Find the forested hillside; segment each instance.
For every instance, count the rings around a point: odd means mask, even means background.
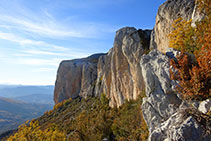
[[[110,108],[108,104],[108,99],[103,94],[100,99],[92,97],[85,99],[78,98],[73,100],[71,99],[65,101],[54,106],[54,110],[46,112],[43,116],[24,125],[20,126],[18,132],[12,136],[7,140],[19,140],[23,139],[28,140],[66,140],[79,141],[84,140],[88,141],[97,140],[107,139],[112,140],[146,140],[148,136],[148,130],[145,122],[142,116],[141,107],[142,101],[140,97],[138,100],[134,101],[127,102],[120,107],[119,109],[115,108]]]

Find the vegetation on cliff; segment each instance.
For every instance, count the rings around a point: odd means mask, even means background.
[[[185,99],[192,99],[203,100],[211,97],[211,39],[211,1],[207,0],[198,0],[198,8],[201,13],[204,17],[200,22],[196,22],[196,27],[191,26],[192,21],[186,21],[181,18],[177,19],[173,25],[174,29],[169,36],[170,38],[170,46],[181,51],[181,54],[177,57],[178,61],[171,60],[172,65],[179,73],[172,75],[172,79],[176,79],[180,81],[180,85],[178,88],[178,90],[182,95]]]
[[[101,140],[105,138],[112,140],[146,140],[148,136],[148,131],[147,126],[142,116],[141,107],[142,99],[140,98],[135,101],[125,102],[119,109],[115,108],[110,108],[108,104],[108,100],[103,93],[101,98],[96,98],[90,97],[86,99],[82,99],[78,98],[74,100],[70,99],[56,105],[53,110],[47,112],[40,118],[20,126],[17,132],[7,140],[73,140],[75,141],[80,140],[92,141],[90,140]]]

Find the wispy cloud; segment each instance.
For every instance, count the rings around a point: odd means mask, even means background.
[[[53,38],[98,38],[103,36],[108,33],[116,31],[116,27],[108,24],[99,22],[96,19],[95,21],[86,19],[80,17],[80,14],[76,13],[71,13],[71,9],[74,7],[83,6],[92,8],[91,7],[99,5],[103,5],[113,3],[112,0],[106,1],[108,0],[103,0],[99,2],[96,0],[92,0],[88,3],[81,0],[77,1],[73,0],[56,0],[53,2],[46,1],[42,2],[41,7],[34,9],[27,6],[28,0],[18,1],[12,1],[2,0],[0,3],[1,7],[0,8],[0,28],[4,28],[8,29],[17,30],[24,32],[28,34],[34,34],[35,36],[39,36]],[[63,10],[68,9],[69,14],[64,16]],[[36,2],[30,2],[35,5],[32,7],[36,7]],[[57,16],[61,14],[63,16]]]
[[[55,58],[49,59],[45,59],[31,58],[26,59],[28,58],[20,58],[16,60],[16,63],[19,64],[26,65],[30,65],[35,66],[33,65],[40,66],[58,66],[61,61],[61,59]]]
[[[22,46],[27,46],[23,48],[19,47],[19,48],[18,52],[14,52],[12,55],[17,58],[18,57],[17,61],[14,61],[13,58],[5,58],[5,56],[0,55],[1,58],[4,57],[4,60],[11,63],[13,62],[21,64],[30,65],[41,65],[39,66],[45,65],[58,66],[58,65],[64,58],[67,59],[71,59],[76,58],[85,57],[89,55],[89,53],[85,50],[80,49],[78,50],[73,47],[65,47],[59,46],[42,41],[29,39],[21,37],[18,36],[12,33],[8,33],[0,32],[0,39],[1,39],[16,43]],[[50,59],[43,59],[41,58],[46,58],[48,55],[50,58],[54,57],[58,57],[55,59],[56,58]]]
[[[88,54],[83,52],[77,52],[69,50],[68,52],[64,51],[66,52],[59,52],[61,53],[51,51],[35,50],[31,49],[33,50],[26,50],[22,51],[23,53],[31,55],[48,55],[52,56],[63,57],[63,58],[66,57],[66,58],[68,57],[69,59],[74,58],[83,57],[88,56]]]
[[[55,37],[76,37],[80,38],[87,37],[79,31],[76,31],[72,29],[62,29],[61,26],[60,26],[54,22],[50,21],[44,21],[41,23],[35,23],[31,21],[19,18],[17,18],[9,16],[0,16],[0,21],[4,22],[7,24],[9,23],[11,28],[14,28],[30,32],[44,36]]]
[[[14,29],[24,31],[28,34],[32,34],[53,38],[68,38],[72,37],[77,38],[98,38],[104,34],[112,32],[114,32],[116,28],[109,25],[93,22],[70,21],[67,25],[62,24],[55,20],[50,19],[47,17],[43,19],[39,19],[34,21],[34,19],[26,19],[21,17],[17,17],[5,15],[0,15],[0,23],[1,21],[0,27]]]
[[[34,84],[34,80],[38,83],[50,83],[54,82],[58,65],[63,60],[85,57],[96,51],[100,43],[107,41],[111,34],[113,34],[116,29],[117,28],[105,22],[102,23],[97,20],[92,20],[92,18],[81,18],[84,11],[76,12],[69,9],[73,8],[68,4],[71,2],[77,4],[77,2],[73,0],[63,0],[65,1],[56,0],[53,2],[47,0],[42,2],[31,0],[16,0],[12,1],[4,0],[0,0],[0,44],[1,42],[0,51],[0,61],[5,67],[5,74],[1,73],[2,83],[4,79],[9,83],[25,83]],[[17,70],[14,74],[17,77],[10,76],[10,70]],[[83,3],[85,7],[90,3],[85,4],[83,0],[78,3]],[[97,43],[97,47],[92,48],[92,44],[94,47]],[[60,5],[61,1],[64,5]]]
[[[9,33],[1,32],[0,30],[0,39],[6,40],[12,42],[18,43],[20,45],[27,45],[38,46],[47,47],[56,51],[66,51],[69,49],[61,46],[59,46],[52,44],[47,43],[43,41],[35,40],[30,39],[19,36],[13,33]]]
[[[0,30],[0,39],[6,40],[12,42],[18,43],[20,45],[30,45],[35,46],[42,47],[42,49],[57,51],[67,51],[71,49],[72,48],[67,47],[69,48],[65,47],[56,45],[48,43],[43,41],[35,40],[30,39],[19,36],[13,33],[9,33],[1,32]]]
[[[55,68],[40,68],[38,69],[32,71],[34,72],[50,72],[55,71]]]

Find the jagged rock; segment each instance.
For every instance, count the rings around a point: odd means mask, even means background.
[[[142,93],[144,86],[143,80],[141,72],[141,66],[139,65],[139,61],[142,55],[149,50],[150,35],[151,31],[149,30],[137,30],[134,28],[127,27],[121,29],[116,32],[116,38],[115,36],[114,46],[109,52],[106,56],[102,56],[99,60],[98,67],[98,77],[97,81],[95,94],[99,96],[102,92],[106,94],[110,100],[110,106],[114,107],[115,106],[119,107],[125,100],[136,99],[138,95]]]
[[[97,54],[81,59],[62,61],[60,64],[57,74],[57,79],[55,85],[54,95],[54,99],[55,103],[58,103],[66,99],[73,98],[75,98],[79,96],[83,97],[87,97],[89,95],[93,95],[94,90],[97,76],[97,63],[100,56],[104,55],[106,54]]]
[[[173,49],[168,49],[168,53],[164,54],[159,51],[155,49],[148,54],[142,56],[140,63],[145,84],[146,90],[146,96],[143,100],[142,107],[143,116],[148,126],[150,132],[148,140],[151,141],[162,141],[179,140],[183,141],[188,140],[192,141],[193,140],[209,140],[211,135],[206,134],[206,124],[205,119],[199,118],[201,113],[196,110],[193,110],[192,115],[188,113],[189,111],[190,104],[182,100],[179,95],[175,93],[175,87],[178,85],[176,81],[171,80],[169,72],[170,67],[169,60],[171,59],[175,59],[175,55],[181,53]],[[205,110],[204,107],[208,107],[209,100],[205,101],[207,102],[202,102],[201,104],[203,108],[200,110]],[[208,127],[210,124],[208,121]],[[177,71],[173,70],[175,73]]]
[[[146,95],[147,97],[143,99],[142,109],[144,118],[146,121],[150,131],[152,132],[155,128],[158,125],[162,122],[166,120],[173,114],[174,114],[181,103],[181,101],[176,94],[175,95],[174,89],[177,84],[176,82],[171,80],[170,78],[169,69],[170,69],[169,58],[168,56],[163,54],[157,50],[155,49],[156,50],[152,50],[149,54],[145,55],[142,56],[140,63],[140,65],[142,69],[143,79],[144,77]],[[174,54],[173,51],[172,54]]]
[[[198,8],[199,7],[195,6],[192,14],[192,22],[191,26],[195,27],[197,25],[195,24],[197,21],[201,21],[204,17],[205,16],[204,13],[200,13]]]
[[[190,20],[192,17],[195,5],[194,0],[168,0],[160,6],[156,17],[156,21],[154,29],[154,37],[150,39],[152,39],[150,48],[156,48],[156,46],[158,50],[162,52],[166,52],[166,50],[168,47],[169,42],[168,35],[172,30],[172,24],[174,20],[180,17],[181,17],[186,20]],[[196,15],[195,17],[197,18]]]
[[[207,100],[202,101],[199,106],[198,110],[205,114],[210,110],[211,110],[211,99],[207,99]]]
[[[190,116],[184,116],[184,113],[180,111],[178,111],[170,117],[169,118],[168,120],[160,124],[150,135],[148,140],[153,141],[164,141],[162,140],[169,141],[173,141],[171,140],[180,141],[194,141],[198,140],[203,141],[201,140],[207,141],[205,140],[209,141],[209,136],[207,135],[205,135],[205,131],[202,126],[198,123],[194,117]]]

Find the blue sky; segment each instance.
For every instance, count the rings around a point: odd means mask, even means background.
[[[0,62],[1,66],[0,73],[0,84],[11,84],[34,85],[47,85],[55,83],[57,68],[62,60],[85,57],[95,53],[107,52],[112,47],[115,34],[115,31],[123,27],[128,26],[145,29],[152,29],[155,23],[155,18],[158,8],[165,0],[0,0]]]

